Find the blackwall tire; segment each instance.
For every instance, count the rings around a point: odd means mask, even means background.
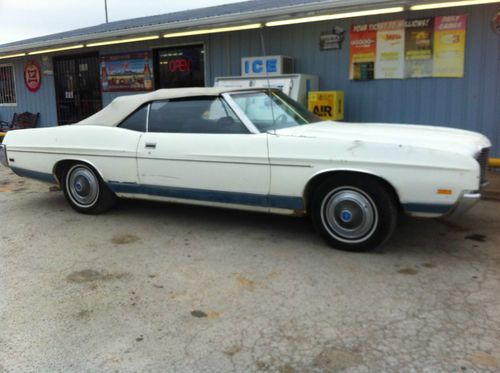
[[[369,251],[381,246],[390,238],[396,227],[398,215],[397,202],[394,195],[383,184],[373,177],[353,174],[342,174],[328,179],[324,182],[313,192],[311,204],[311,215],[315,228],[332,247],[340,250],[362,252]]]
[[[107,211],[113,207],[116,202],[116,196],[102,180],[98,173],[94,169],[88,165],[83,163],[79,163],[69,166],[64,172],[62,180],[64,194],[66,199],[73,209],[81,213],[88,214],[99,214]]]

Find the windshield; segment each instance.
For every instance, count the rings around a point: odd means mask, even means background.
[[[320,118],[315,115],[280,91],[252,91],[246,92],[231,93],[231,97],[253,123],[260,132],[265,132],[275,129],[279,129],[312,123],[320,121]]]

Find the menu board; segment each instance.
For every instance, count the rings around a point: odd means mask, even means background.
[[[464,77],[465,44],[467,16],[461,15],[459,16],[445,16],[392,21],[369,24],[353,25],[350,29],[350,66],[349,79],[354,80],[393,79],[435,77]]]
[[[100,73],[102,92],[108,92],[144,91],[153,91],[153,85],[152,62],[150,52],[135,52],[130,53],[102,56],[100,64]]]

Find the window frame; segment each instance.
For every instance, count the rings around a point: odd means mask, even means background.
[[[143,104],[131,113],[128,115],[116,125],[117,128],[121,128],[121,129],[133,131],[143,133],[148,133],[149,114],[151,103],[152,102],[148,102]],[[122,127],[123,124],[131,117],[138,112],[144,109],[145,107],[146,109],[146,115],[145,122],[144,131],[137,131]]]
[[[251,134],[257,134],[262,133],[258,129],[236,102],[234,100],[231,95],[231,94],[235,92],[229,92],[221,94],[222,99],[224,99],[228,105],[247,128]],[[246,90],[244,91],[234,91],[237,92],[260,92],[257,90]]]
[[[226,93],[218,95],[195,96],[191,97],[189,96],[170,99],[162,99],[151,101],[147,103],[148,108],[146,118],[146,133],[156,133],[171,134],[175,132],[151,132],[149,130],[150,112],[152,104],[156,102],[170,102],[174,100],[181,99],[189,100],[190,99],[208,98],[212,98],[214,100],[221,100],[223,104],[227,105],[228,108],[233,111],[234,115],[238,118],[242,125],[246,128],[248,132],[244,133],[200,133],[180,132],[176,132],[174,134],[193,135],[247,135],[256,134],[260,133],[250,120],[246,116],[236,103],[234,103],[229,95],[226,96]],[[229,103],[228,97],[231,101]],[[241,112],[244,115],[240,115]]]
[[[18,99],[17,91],[16,82],[15,65],[12,63],[0,63],[0,68],[5,67],[11,67],[12,71],[12,82],[14,91],[15,101],[16,102],[10,103],[4,103],[0,102],[0,107],[17,107],[17,97]]]
[[[232,96],[236,96],[251,93],[266,93],[270,91],[277,94],[278,98],[283,101],[284,101],[279,95],[280,93],[286,96],[286,94],[282,93],[279,89],[273,88],[265,89],[267,88],[257,89],[245,89],[230,91],[222,94],[226,99],[230,105],[237,114],[242,121],[245,120],[249,128],[251,127],[256,131],[251,133],[257,133],[255,134],[264,133],[275,133],[276,129],[272,129],[265,131],[260,131],[259,129],[252,121],[247,115],[243,109],[236,103]],[[308,122],[311,123],[318,123],[322,121],[318,118],[318,122]],[[296,113],[301,117],[300,113]],[[288,103],[284,102],[288,105]]]

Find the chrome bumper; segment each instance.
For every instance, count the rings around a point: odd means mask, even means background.
[[[6,150],[6,146],[2,144],[0,144],[0,162],[3,166],[8,167],[9,167],[8,162]]]
[[[456,218],[462,215],[466,212],[471,208],[480,200],[481,196],[480,192],[474,191],[476,192],[470,192],[464,193],[450,212],[448,213],[447,218]]]

